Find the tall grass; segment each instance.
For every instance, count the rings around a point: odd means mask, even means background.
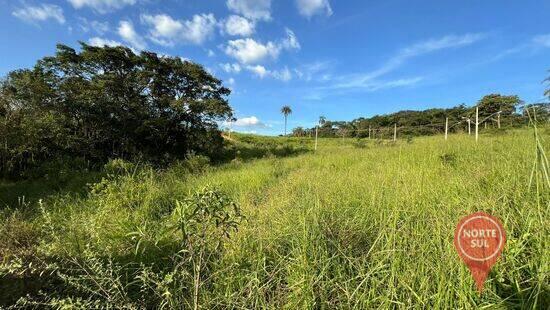
[[[468,135],[451,135],[447,142],[441,137],[430,137],[392,143],[346,139],[321,139],[318,151],[285,158],[274,156],[248,162],[235,162],[215,167],[195,168],[181,164],[161,172],[146,167],[113,174],[92,186],[87,196],[60,195],[42,202],[42,213],[33,220],[19,219],[13,214],[3,216],[4,223],[11,222],[8,233],[4,227],[0,234],[21,238],[24,233],[34,236],[26,243],[27,252],[17,251],[21,246],[0,244],[4,251],[3,276],[13,281],[43,281],[41,296],[34,287],[12,290],[12,296],[31,294],[19,301],[19,305],[56,306],[69,304],[87,307],[110,305],[117,308],[416,308],[546,308],[550,305],[548,277],[550,264],[549,223],[550,191],[542,183],[533,191],[536,184],[544,181],[544,171],[538,168],[532,178],[533,162],[542,160],[539,152],[548,147],[541,138],[548,136],[548,128],[538,128],[536,140],[528,130],[510,131],[507,135],[482,136],[478,144]],[[508,241],[501,258],[491,271],[482,294],[478,294],[473,280],[453,247],[454,230],[459,219],[476,211],[484,211],[499,217],[505,226]],[[204,188],[215,189],[219,210],[231,211],[234,202],[246,220],[236,222],[229,234],[222,234],[205,244],[195,238],[192,245],[182,230],[169,229],[182,218],[182,206],[196,206],[206,199]],[[209,260],[196,271],[197,256],[190,253],[199,248],[209,253]],[[232,216],[213,216],[207,230],[214,229]],[[285,138],[262,139],[261,143],[284,144]],[[311,140],[305,139],[298,143],[310,148]],[[184,220],[184,227],[195,227]]]

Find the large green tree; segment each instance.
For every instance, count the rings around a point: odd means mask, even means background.
[[[479,110],[480,116],[486,116],[502,111],[502,115],[506,115],[505,116],[514,114],[516,111],[516,106],[522,102],[517,95],[508,96],[497,94],[491,94],[483,97],[478,103]]]
[[[0,114],[2,121],[1,129],[4,139],[1,171],[20,170],[57,156],[81,157],[93,162],[102,162],[109,158],[118,157],[133,159],[138,158],[159,162],[184,157],[190,151],[214,156],[222,146],[223,141],[218,130],[217,122],[231,117],[232,111],[227,100],[230,90],[222,85],[221,81],[211,75],[200,65],[174,57],[162,57],[150,52],[142,52],[139,56],[126,47],[94,47],[82,43],[79,51],[64,45],[59,45],[55,56],[42,58],[31,70],[19,70],[9,73],[0,86]]]

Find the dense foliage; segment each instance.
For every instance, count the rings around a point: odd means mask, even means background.
[[[221,149],[223,142],[217,127],[217,121],[231,117],[232,112],[227,100],[230,90],[198,64],[176,58],[160,56],[146,51],[136,56],[130,49],[122,47],[95,47],[82,44],[80,51],[63,45],[58,45],[56,55],[39,60],[33,69],[12,71],[0,84],[0,134],[2,145],[0,152],[0,175],[15,177],[26,176],[35,168],[58,159],[66,163],[76,158],[88,165],[103,163],[110,158],[140,159],[160,163],[183,157],[192,152],[213,156]]]
[[[445,109],[441,108],[413,111],[408,110],[384,115],[377,115],[370,118],[362,117],[348,122],[344,121],[330,121],[323,118],[319,123],[318,136],[323,137],[369,137],[369,127],[373,138],[388,138],[392,136],[396,124],[399,136],[413,136],[439,134],[444,132],[446,118],[449,118],[449,131],[455,133],[460,131],[464,132],[468,130],[468,118],[470,122],[472,131],[475,123],[475,107],[470,107],[463,104],[455,107]],[[528,117],[524,112],[527,107],[538,107],[537,114],[540,118],[548,119],[550,115],[550,103],[524,104],[518,96],[506,96],[498,94],[490,94],[482,98],[476,105],[479,109],[479,121],[485,120],[482,125],[485,129],[485,124],[496,128],[499,121],[502,127],[517,127],[527,125]],[[315,134],[315,128],[307,129],[299,126],[293,130],[293,136],[311,136]],[[497,112],[501,111],[499,120]]]

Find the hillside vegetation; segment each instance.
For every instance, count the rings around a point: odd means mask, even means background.
[[[548,308],[550,301],[548,279],[550,264],[550,193],[542,151],[549,148],[550,130],[539,128],[539,152],[531,129],[510,130],[506,133],[482,135],[478,143],[469,135],[451,135],[447,142],[440,136],[391,141],[359,139],[320,139],[318,152],[313,151],[313,140],[306,138],[270,138],[235,134],[225,140],[235,159],[224,164],[210,165],[205,157],[192,156],[163,170],[117,160],[109,162],[102,171],[81,180],[81,187],[74,184],[58,188],[22,183],[0,183],[0,196],[19,191],[22,184],[36,190],[25,202],[15,197],[6,198],[0,214],[0,287],[0,304],[61,307],[70,305],[79,307],[148,308],[276,308],[477,308],[494,306],[504,308]],[[453,246],[454,229],[459,219],[476,211],[485,211],[501,218],[507,233],[507,243],[502,256],[490,274],[483,293],[479,295],[468,270],[459,258]]]

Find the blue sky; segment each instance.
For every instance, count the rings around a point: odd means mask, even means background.
[[[488,93],[517,94],[526,102],[543,101],[544,80],[550,73],[550,1],[473,0],[453,1],[408,1],[396,0],[372,1],[296,0],[9,0],[0,0],[0,76],[19,68],[30,67],[40,58],[54,53],[56,42],[76,47],[79,40],[92,44],[127,45],[137,51],[145,49],[168,55],[182,57],[202,64],[234,91],[229,100],[239,119],[233,128],[240,131],[267,134],[280,134],[284,123],[280,111],[281,105],[290,105],[294,111],[289,120],[289,127],[304,126],[312,127],[321,114],[332,120],[348,120],[407,109],[422,109],[434,107],[450,107],[461,103],[472,104]]]

